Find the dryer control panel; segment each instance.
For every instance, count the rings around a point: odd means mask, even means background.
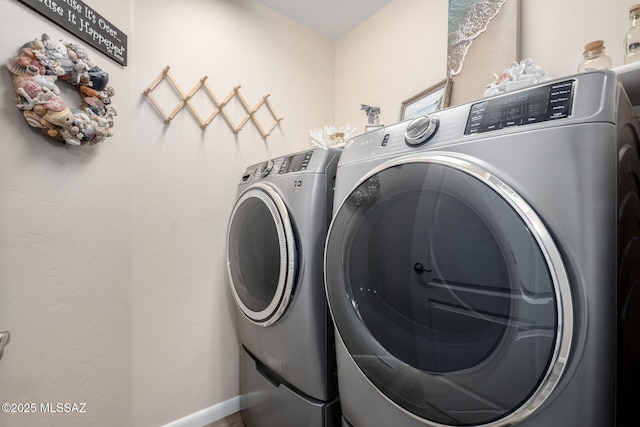
[[[567,80],[547,85],[505,94],[476,103],[472,105],[465,129],[465,135],[475,134],[502,129],[508,127],[524,125],[565,118],[571,115],[573,100],[575,80]]]

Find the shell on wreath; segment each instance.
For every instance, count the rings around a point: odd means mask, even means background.
[[[92,124],[94,124],[95,125],[97,129],[106,128],[110,127],[109,126],[109,121],[107,118],[97,114],[90,109],[91,108],[86,108],[85,111],[91,118]]]
[[[63,111],[67,108],[65,103],[63,99],[57,95],[53,95],[45,104],[45,108],[50,111],[55,112],[59,112]]]
[[[71,43],[67,45],[68,50],[72,50],[78,61],[82,62],[88,66],[89,69],[95,66],[93,62],[89,59],[88,51],[83,47],[75,43]]]
[[[69,74],[65,75],[65,79],[69,81],[75,85],[85,85],[90,84],[90,77],[88,72],[88,68],[85,63],[79,62],[74,62],[74,67]]]
[[[85,127],[83,131],[82,132],[83,135],[81,139],[83,141],[88,142],[92,140],[96,137],[97,133],[96,128],[92,125],[88,125],[90,126]]]
[[[88,87],[92,84],[88,72],[84,73],[83,73],[79,76],[79,80],[78,85],[84,87]]]
[[[77,146],[81,145],[81,143],[69,130],[65,129],[61,129],[59,132],[60,137],[64,140],[65,143],[70,145]]]
[[[22,87],[27,82],[34,82],[35,84],[39,84],[33,80],[34,74],[32,73],[37,72],[37,67],[28,66],[28,72],[23,74],[15,75],[13,76],[14,90],[18,91],[17,90]]]
[[[44,50],[46,50],[50,56],[58,60],[63,59],[66,55],[67,49],[64,44],[64,43],[60,41],[56,41],[50,38],[47,34],[43,34],[41,39],[44,46]]]
[[[75,64],[73,68],[81,68],[87,70],[95,66],[91,61],[90,61],[86,55],[86,51],[79,49],[76,45],[69,44],[67,47],[67,54],[70,60]]]
[[[63,43],[52,41],[47,34],[43,34],[39,43],[33,41],[30,47],[37,60],[38,59],[45,70],[44,74],[61,76],[65,74],[65,70],[62,65],[62,61],[66,56],[66,60],[70,61],[66,55],[66,49]]]
[[[85,126],[89,125],[91,123],[91,119],[88,114],[84,111],[80,109],[74,109],[72,110],[74,117],[74,126],[76,126],[82,128]]]
[[[118,115],[117,112],[113,106],[109,105],[107,108],[107,111],[105,115],[109,123],[109,127],[113,127],[114,125],[114,117]]]
[[[96,129],[96,134],[94,138],[90,141],[90,145],[94,145],[105,140],[107,137],[112,136],[112,131],[111,133],[107,130],[103,128],[100,128]]]
[[[49,104],[46,108],[56,111],[61,111],[64,107],[61,97],[55,96],[61,92],[55,84],[56,76],[44,76],[40,74],[38,68],[30,64],[26,69],[26,73],[13,76],[14,88],[16,92],[24,102],[19,104],[19,108],[31,110],[36,104]],[[62,106],[59,105],[62,101]]]
[[[45,75],[38,74],[33,77],[33,80],[41,86],[50,90],[56,94],[60,94],[60,90],[55,83],[57,79],[57,76]]]
[[[52,138],[58,139],[70,145],[78,145],[82,144],[65,128],[58,128],[31,111],[25,111],[24,114],[25,118],[30,126],[36,128],[40,128],[44,134]]]
[[[105,96],[109,97],[109,98],[114,96],[115,94],[115,90],[112,86],[108,86],[106,87],[105,87],[103,91],[102,91]]]
[[[67,54],[70,60],[75,63],[78,62],[79,59],[77,54],[76,51],[69,46],[67,46]]]
[[[42,74],[49,75],[61,76],[65,74],[65,70],[61,67],[59,61],[50,59],[44,51],[34,51],[34,53],[41,66],[44,71]]]
[[[95,128],[92,122],[90,117],[83,110],[74,109],[73,112],[74,116],[73,125],[71,128],[71,132],[77,136],[81,140],[87,142],[92,139],[95,135]]]
[[[30,66],[32,61],[27,57],[23,56],[19,56],[13,58],[8,61],[6,65],[8,69],[12,74],[17,75],[22,75],[27,73],[27,67]]]
[[[28,64],[36,66],[39,70],[39,74],[45,74],[45,69],[37,58],[33,51],[33,49],[29,48],[23,48],[20,53],[18,61],[21,63]]]
[[[27,122],[30,126],[35,128],[54,129],[53,125],[46,121],[39,115],[32,111],[24,111],[23,114]]]
[[[90,79],[92,88],[97,91],[102,91],[107,86],[109,78],[108,73],[107,73],[98,67],[94,66],[88,70],[88,72]]]
[[[39,84],[32,80],[26,80],[21,83],[20,87],[24,90],[29,97],[33,98],[37,97],[37,95],[43,92],[42,88]]]
[[[82,98],[89,97],[99,97],[101,92],[98,91],[89,86],[81,85],[78,89]]]
[[[15,58],[16,63],[26,66],[31,65],[34,60],[35,59],[30,57],[30,56],[22,54],[19,55],[19,56]]]
[[[17,57],[7,62],[6,66],[9,71],[15,76],[19,76],[27,74],[31,75],[35,75],[39,73],[39,69],[33,64],[28,64],[24,65],[18,61]]]
[[[49,110],[41,117],[46,121],[56,126],[60,127],[64,129],[69,129],[73,124],[74,115],[68,107],[66,107],[61,111],[53,111]]]
[[[32,110],[34,113],[39,115],[40,116],[44,116],[42,115],[46,114],[47,110],[44,105],[40,104],[38,104],[34,106]]]
[[[94,113],[98,115],[102,115],[106,112],[106,108],[104,103],[97,97],[86,97],[82,100],[87,104],[87,108],[91,109]]]
[[[33,61],[37,59],[34,53],[34,49],[31,47],[22,47],[20,50],[20,55],[21,57],[25,57]]]
[[[18,63],[15,58],[11,60],[6,64],[7,69],[14,75],[21,75],[26,74],[27,70],[27,67],[23,65]]]
[[[44,45],[40,37],[35,39],[26,43],[21,47],[24,49],[32,49],[39,50],[43,49]]]

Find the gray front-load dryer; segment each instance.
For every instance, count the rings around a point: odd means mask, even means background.
[[[245,425],[263,427],[333,426],[339,421],[339,409],[333,331],[325,297],[323,277],[323,250],[332,208],[335,173],[340,151],[333,149],[309,149],[249,166],[243,174],[238,187],[237,198],[229,220],[227,240],[227,264],[231,288],[237,308],[237,323],[241,343],[240,366],[241,409]]]
[[[335,323],[339,388],[345,425],[411,427],[437,426],[604,427],[637,425],[639,374],[640,182],[639,127],[626,96],[612,71],[596,71],[560,79],[519,91],[444,110],[358,136],[347,143],[338,166],[333,217],[325,250],[325,281],[330,309]]]

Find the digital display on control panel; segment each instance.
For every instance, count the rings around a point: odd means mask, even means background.
[[[295,172],[304,170],[308,167],[313,151],[307,151],[309,152],[302,153],[287,157],[284,159],[279,171],[279,174],[282,174],[290,172]]]
[[[471,108],[465,131],[465,135],[473,134],[502,129],[508,127],[524,125],[569,117],[571,113],[575,80],[569,80],[510,94],[503,95],[474,104]]]

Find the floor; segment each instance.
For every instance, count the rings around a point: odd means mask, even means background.
[[[207,425],[203,427],[245,427],[241,417],[239,412],[238,412],[226,417],[223,419]]]

